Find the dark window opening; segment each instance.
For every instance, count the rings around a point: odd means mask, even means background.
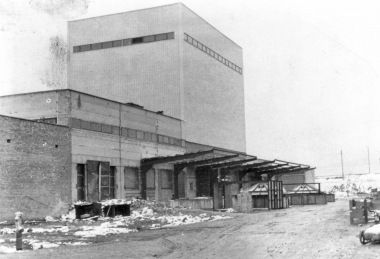
[[[56,143],[55,148],[58,148],[58,145]]]
[[[174,39],[174,32],[170,32],[172,33],[167,33],[167,38],[170,39]]]
[[[101,49],[101,43],[94,43],[96,44],[91,44],[91,50],[96,50]]]
[[[138,37],[140,38],[133,38],[132,40],[132,44],[138,44],[143,43],[143,37]]]
[[[112,41],[108,42],[103,42],[102,45],[102,49],[111,48],[112,48]]]
[[[81,52],[80,51],[80,46],[74,46],[73,49],[73,53]]]
[[[11,140],[9,139],[7,139],[7,143],[11,143]]]
[[[113,41],[113,47],[117,47],[122,46],[122,40],[115,40],[117,41]]]
[[[77,199],[78,201],[82,201],[86,200],[85,197],[85,165],[83,164],[77,164],[76,168],[77,172]]]
[[[88,51],[91,50],[91,46],[89,43],[88,45],[84,45],[80,46],[80,52]]]
[[[110,189],[110,194],[109,198],[112,199],[116,198],[115,197],[115,181],[116,167],[114,166],[110,166],[110,179],[109,183]]]

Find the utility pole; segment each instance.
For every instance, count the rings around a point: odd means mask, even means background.
[[[369,171],[369,175],[371,171],[370,170],[370,159],[369,152],[369,148],[367,145],[368,157],[368,161]]]
[[[344,181],[344,173],[343,164],[343,160],[342,149],[341,151],[341,159],[342,173],[342,177]]]

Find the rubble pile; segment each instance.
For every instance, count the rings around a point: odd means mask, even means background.
[[[31,249],[52,248],[64,245],[84,245],[92,243],[92,238],[99,236],[106,236],[116,234],[126,234],[134,232],[164,228],[169,228],[177,226],[232,218],[231,217],[222,215],[215,215],[198,211],[191,212],[184,210],[180,212],[176,209],[172,209],[162,202],[158,202],[133,198],[132,200],[118,199],[109,200],[101,202],[103,208],[112,205],[119,205],[126,204],[130,205],[131,212],[131,216],[126,216],[104,217],[100,216],[84,219],[76,219],[76,215],[74,207],[72,205],[68,214],[61,215],[60,220],[47,216],[44,221],[24,223],[23,243]],[[0,228],[0,235],[4,236],[9,238],[0,242],[0,253],[4,253],[17,252],[14,248],[15,239],[13,238],[15,234],[15,228],[8,225],[6,228]],[[80,202],[73,205],[90,205],[91,203]],[[58,242],[53,242],[55,236]]]

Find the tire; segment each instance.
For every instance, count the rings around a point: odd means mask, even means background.
[[[363,244],[364,245],[370,242],[370,241],[365,240],[364,235],[364,230],[360,232],[359,239],[362,245]]]

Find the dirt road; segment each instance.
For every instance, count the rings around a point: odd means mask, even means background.
[[[360,229],[364,229],[369,226],[358,227],[349,225],[348,200],[339,200],[334,203],[323,205],[295,206],[289,209],[269,211],[262,211],[249,214],[230,214],[235,218],[231,219],[181,226],[169,229],[163,229],[109,236],[105,242],[83,246],[54,248],[23,252],[14,254],[2,255],[2,258],[151,258],[269,258],[330,258],[380,258],[380,245],[374,244],[361,245],[357,236]]]

